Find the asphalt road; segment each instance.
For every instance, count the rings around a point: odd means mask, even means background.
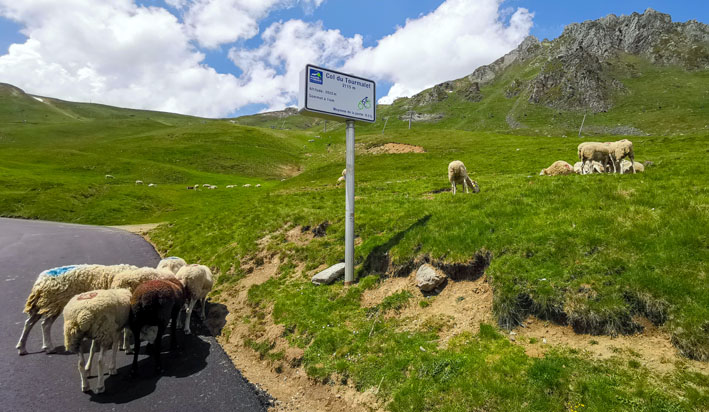
[[[20,335],[26,315],[22,312],[25,300],[38,274],[46,269],[69,264],[93,263],[98,264],[129,264],[154,267],[160,258],[151,245],[138,236],[118,229],[58,223],[0,218],[0,337],[0,410],[17,412],[68,411],[264,411],[263,399],[235,368],[212,336],[178,335],[182,351],[170,354],[164,352],[163,365],[166,371],[160,376],[154,376],[152,359],[141,354],[139,375],[135,380],[128,377],[131,356],[118,352],[118,375],[105,377],[106,390],[103,394],[83,393],[80,389],[80,378],[77,369],[78,355],[64,352],[61,346],[58,354],[47,355],[41,351],[41,330],[39,322],[31,332],[27,344],[28,356],[18,356],[15,346]],[[52,330],[52,338],[55,345],[63,344],[63,320],[60,316]],[[96,386],[95,376],[90,379],[91,388]],[[168,347],[166,338],[164,348]]]

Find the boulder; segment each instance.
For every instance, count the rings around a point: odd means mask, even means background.
[[[312,283],[317,285],[326,284],[330,284],[340,277],[344,275],[345,271],[345,263],[338,263],[318,273],[311,279]]]
[[[426,292],[432,291],[445,282],[446,278],[445,274],[441,273],[435,268],[429,264],[424,264],[417,270],[416,277],[416,285],[421,291]]]

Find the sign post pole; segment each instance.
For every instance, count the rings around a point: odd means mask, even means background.
[[[345,180],[346,192],[345,251],[345,286],[351,285],[354,281],[354,216],[355,166],[354,162],[355,140],[355,129],[353,120],[346,120],[346,175]]]

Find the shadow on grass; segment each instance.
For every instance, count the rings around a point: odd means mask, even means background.
[[[428,214],[419,219],[407,228],[391,237],[385,244],[375,247],[367,256],[362,266],[359,276],[375,273],[385,273],[388,271],[390,263],[389,251],[395,246],[400,243],[403,238],[411,231],[416,228],[425,226],[432,216]]]

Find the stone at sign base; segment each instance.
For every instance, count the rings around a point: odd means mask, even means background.
[[[317,285],[326,284],[330,284],[340,277],[344,275],[345,271],[345,263],[338,263],[316,274],[312,279],[312,283]]]

